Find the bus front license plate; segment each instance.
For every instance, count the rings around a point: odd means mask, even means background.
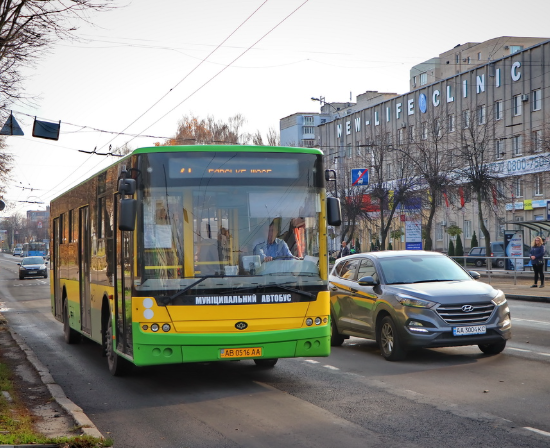
[[[243,348],[225,349],[221,349],[221,358],[232,358],[255,357],[262,357],[262,348],[255,347],[253,348]]]

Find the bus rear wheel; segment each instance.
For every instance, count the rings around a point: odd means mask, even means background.
[[[106,332],[106,355],[108,364],[109,372],[114,376],[124,376],[130,371],[131,365],[127,360],[121,357],[115,353],[113,343],[113,332],[112,319],[109,318],[107,327]]]
[[[278,361],[278,358],[275,358],[271,359],[254,359],[255,364],[259,367],[263,367],[266,368],[270,367],[274,367]]]

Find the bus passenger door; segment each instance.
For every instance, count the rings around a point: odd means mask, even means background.
[[[131,334],[132,323],[131,312],[132,314],[131,300],[132,262],[132,255],[133,249],[132,245],[134,232],[122,231],[118,230],[118,215],[120,200],[120,196],[116,195],[114,200],[116,201],[114,225],[116,237],[114,242],[115,252],[115,297],[114,308],[115,320],[114,325],[117,351],[133,357],[132,332]]]
[[[90,238],[89,211],[89,207],[87,206],[79,209],[79,275],[81,327],[82,331],[91,334],[91,311],[90,288]]]
[[[55,317],[61,320],[63,315],[62,294],[60,286],[60,265],[59,246],[61,239],[59,218],[55,218],[53,221],[53,240],[52,244],[53,252],[50,257],[50,263],[53,263],[53,276],[50,276],[53,282],[54,298],[54,303],[52,304],[55,308],[52,311]]]

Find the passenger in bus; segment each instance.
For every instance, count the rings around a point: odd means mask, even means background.
[[[253,252],[254,255],[259,255],[262,262],[268,262],[274,259],[295,259],[288,246],[285,241],[276,237],[279,233],[281,219],[276,217],[270,224],[268,228],[267,240],[259,243],[254,247]]]

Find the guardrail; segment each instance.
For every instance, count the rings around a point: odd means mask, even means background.
[[[453,259],[467,270],[472,270],[484,272],[486,273],[490,283],[491,279],[491,275],[500,272],[505,273],[513,273],[514,285],[517,285],[517,277],[518,273],[524,272],[528,269],[532,272],[531,257],[507,257],[503,256],[493,257],[481,257],[469,256],[465,256],[451,256]],[[550,260],[546,260],[544,271],[547,271]],[[485,260],[483,265],[479,266],[478,260]],[[516,269],[507,269],[510,265]],[[475,269],[468,269],[474,265]],[[511,263],[507,263],[507,259],[511,261]],[[483,267],[484,265],[486,269],[479,269]],[[501,259],[503,263],[498,263]]]

